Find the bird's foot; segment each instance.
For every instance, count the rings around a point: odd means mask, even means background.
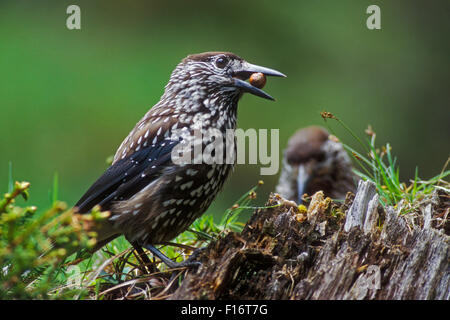
[[[202,248],[195,250],[193,254],[186,260],[182,262],[176,262],[172,260],[165,255],[160,251],[153,246],[149,245],[143,246],[151,252],[170,268],[198,268],[202,263],[198,261],[192,261],[196,259],[198,255],[205,248]]]

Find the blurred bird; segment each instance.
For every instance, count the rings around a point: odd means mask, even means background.
[[[276,191],[285,198],[301,204],[303,194],[312,195],[318,191],[323,191],[325,195],[334,199],[344,199],[348,191],[355,192],[355,182],[357,179],[355,175],[352,171],[352,163],[342,144],[335,139],[330,139],[329,134],[324,128],[316,126],[311,126],[299,130],[289,139],[287,147],[284,152],[283,165]]]
[[[145,114],[118,148],[112,164],[106,171],[87,191],[76,204],[79,213],[87,213],[96,205],[100,205],[101,209],[111,211],[111,216],[101,225],[94,226],[98,236],[95,251],[121,234],[136,248],[145,247],[170,267],[185,265],[174,263],[153,246],[169,241],[185,230],[195,220],[204,213],[222,187],[234,164],[216,163],[175,164],[172,158],[172,150],[181,144],[191,141],[194,129],[207,130],[213,128],[220,131],[225,136],[227,129],[235,129],[236,123],[238,101],[245,92],[267,99],[274,100],[267,93],[245,81],[254,73],[260,72],[268,76],[286,77],[281,73],[275,70],[251,64],[234,54],[227,52],[208,52],[189,56],[182,60],[174,70],[159,102]],[[201,141],[203,149],[207,141]]]

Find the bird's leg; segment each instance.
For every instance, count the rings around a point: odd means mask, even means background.
[[[147,255],[145,253],[140,245],[135,242],[132,242],[131,244],[138,254],[138,256],[142,261],[144,265],[145,269],[144,271],[148,273],[151,273],[158,272],[158,270],[155,266],[153,262],[151,262]]]
[[[149,250],[152,254],[156,256],[170,268],[179,268],[186,267],[190,268],[193,267],[197,267],[201,265],[201,262],[195,261],[190,261],[191,258],[196,258],[192,255],[185,261],[178,263],[172,260],[166,256],[152,245],[145,245],[143,247]]]

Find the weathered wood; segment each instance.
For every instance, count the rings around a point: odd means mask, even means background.
[[[355,226],[364,227],[364,230],[367,229],[370,231],[372,227],[371,225],[373,218],[373,211],[378,204],[376,191],[376,186],[369,181],[364,181],[360,180],[354,201],[346,216],[346,221],[344,227],[344,231],[348,232],[351,228]],[[366,215],[369,221],[367,221],[367,228],[365,227],[366,221]],[[369,211],[369,203],[372,205]]]
[[[294,202],[286,200],[275,194],[271,195],[266,205],[279,207],[256,211],[240,234],[232,233],[210,244],[198,259],[204,264],[197,270],[190,272],[171,298],[178,299],[450,299],[449,235],[445,233],[446,221],[436,224],[435,213],[447,210],[448,202],[436,195],[423,206],[420,218],[414,217],[414,223],[390,206],[385,210],[379,206],[375,186],[369,182],[361,182],[354,199],[349,195],[343,205],[337,205],[319,191],[312,197],[307,212],[301,212]]]

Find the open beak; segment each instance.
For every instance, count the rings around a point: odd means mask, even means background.
[[[275,100],[275,99],[262,90],[258,88],[253,86],[249,83],[245,81],[254,73],[262,73],[267,76],[285,77],[287,76],[276,70],[260,66],[255,65],[245,62],[243,65],[243,69],[234,73],[233,77],[234,79],[234,86],[240,88],[242,91],[250,93],[263,98],[271,100]]]
[[[298,204],[302,204],[302,197],[305,192],[310,178],[310,174],[307,172],[307,168],[304,164],[300,164],[298,168],[297,181],[297,202]]]

